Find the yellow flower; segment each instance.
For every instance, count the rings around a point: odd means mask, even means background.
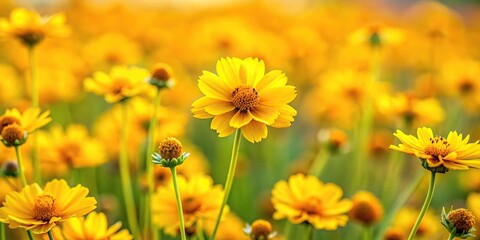
[[[106,66],[126,64],[126,65],[133,64],[137,63],[141,56],[141,46],[136,42],[121,34],[108,32],[103,34],[86,44],[84,51],[85,58],[90,65],[95,67],[102,66],[106,65]]]
[[[468,143],[469,135],[467,135],[464,140],[461,133],[460,135],[455,131],[449,133],[447,138],[433,135],[433,132],[429,127],[417,128],[417,137],[408,134],[408,136],[399,130],[394,134],[402,143],[397,146],[390,145],[390,148],[399,151],[418,157],[422,160],[422,165],[429,170],[444,173],[450,169],[457,170],[466,170],[470,168],[480,168],[480,146],[477,141],[473,143]]]
[[[35,234],[41,234],[47,232],[54,227],[72,217],[78,216],[82,216],[95,209],[96,200],[92,197],[87,197],[89,190],[81,185],[71,188],[67,184],[66,180],[60,180],[54,179],[46,184],[43,190],[36,183],[25,186],[21,192],[12,192],[7,195],[3,206],[0,210],[0,221],[9,225],[10,228],[24,228],[31,231]]]
[[[107,160],[103,144],[98,140],[89,136],[86,126],[74,124],[69,126],[64,130],[61,126],[57,125],[52,127],[49,132],[40,132],[38,138],[40,148],[42,151],[40,158],[43,163],[55,164],[56,168],[63,165],[63,166],[76,168],[89,167],[94,167],[106,162]]]
[[[222,240],[245,240],[245,233],[242,231],[245,225],[241,219],[231,211],[227,214],[226,214],[220,223],[218,229],[215,239]],[[215,224],[215,218],[211,221],[205,221],[205,232],[210,236],[213,231]]]
[[[191,228],[199,221],[215,220],[221,207],[223,191],[220,185],[213,186],[213,181],[209,176],[201,175],[192,176],[188,181],[182,175],[178,175],[178,185],[181,197],[186,229]],[[178,235],[179,231],[179,219],[174,189],[171,183],[166,186],[160,186],[153,196],[152,203],[153,222],[161,228],[168,234],[174,236]]]
[[[10,15],[10,21],[4,18],[0,19],[0,36],[14,37],[22,41],[22,43],[28,46],[32,46],[35,45],[41,41],[46,37],[65,37],[70,33],[70,29],[65,24],[65,15],[61,13],[58,13],[48,17],[41,17],[37,12],[21,8],[15,8]]]
[[[223,58],[218,61],[216,66],[218,75],[205,70],[199,78],[199,88],[205,96],[195,101],[192,105],[192,111],[195,117],[204,119],[213,118],[211,124],[211,128],[217,131],[220,137],[224,137],[233,133],[236,129],[240,129],[244,137],[251,142],[258,142],[267,137],[267,125],[278,128],[289,127],[296,113],[295,109],[288,105],[296,96],[296,89],[292,86],[286,85],[287,79],[285,75],[279,70],[270,71],[265,75],[265,69],[264,62],[260,60],[251,58],[247,58],[243,60],[236,58]]]
[[[150,75],[148,71],[144,69],[136,67],[116,66],[111,69],[109,74],[104,72],[98,71],[93,74],[93,78],[86,78],[84,84],[85,89],[98,95],[103,95],[108,103],[114,103],[136,96],[145,94],[150,97],[154,90],[154,89],[151,85],[147,84],[146,79]]]
[[[383,218],[383,207],[381,203],[378,198],[371,193],[366,191],[358,191],[352,198],[353,206],[349,213],[349,217],[353,220],[366,225],[371,225],[379,221]]]
[[[403,32],[399,29],[391,27],[387,27],[380,23],[374,23],[356,30],[350,34],[349,39],[350,43],[355,44],[363,44],[365,43],[370,45],[373,47],[380,47],[384,45],[396,45],[400,43],[404,40]]]
[[[4,128],[12,124],[16,124],[29,134],[42,127],[49,123],[52,119],[48,116],[51,112],[47,111],[41,114],[41,110],[38,108],[30,108],[26,109],[22,114],[18,109],[14,108],[15,109],[7,109],[4,114],[0,118],[0,132],[2,132]]]
[[[341,199],[343,192],[340,187],[332,183],[323,183],[314,176],[310,175],[306,176],[302,174],[297,174],[290,177],[287,183],[283,180],[276,183],[272,191],[272,202],[275,209],[273,219],[282,219],[287,218],[291,223],[298,224],[306,222],[311,224],[317,229],[334,230],[341,226],[345,226],[348,220],[348,216],[346,215],[352,206],[352,202],[347,199]]]
[[[441,218],[434,215],[433,211],[427,210],[421,222],[416,235],[420,239],[437,239],[432,236],[437,234],[440,226],[439,219]],[[418,211],[413,208],[409,207],[404,207],[399,210],[392,225],[398,229],[402,229],[405,234],[409,233],[413,226],[416,220],[418,215]]]
[[[113,225],[108,227],[107,219],[104,213],[91,212],[87,217],[80,217],[70,218],[69,220],[62,224],[63,233],[66,239],[73,240],[83,240],[87,239],[102,240],[129,240],[133,239],[128,230],[124,229],[117,233],[117,232],[121,227],[122,223],[118,222]]]

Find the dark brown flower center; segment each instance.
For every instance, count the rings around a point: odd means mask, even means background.
[[[160,143],[159,148],[160,156],[164,159],[171,159],[180,157],[182,153],[182,145],[180,141],[175,138],[166,138]]]
[[[268,237],[272,232],[272,225],[267,221],[260,219],[258,220],[257,220],[252,223],[250,237],[252,239],[268,239]]]
[[[202,204],[198,201],[191,197],[187,197],[186,199],[182,201],[183,210],[184,214],[194,214],[200,209]]]
[[[457,209],[450,211],[447,217],[447,218],[454,226],[456,230],[456,233],[459,234],[467,233],[474,227],[475,223],[475,218],[473,214],[467,210],[463,208],[459,208],[461,209]]]
[[[256,89],[248,86],[243,86],[235,88],[231,95],[232,99],[232,103],[235,107],[237,109],[242,112],[245,112],[254,108],[258,105],[259,101],[259,97],[257,92]]]
[[[438,137],[430,138],[430,142],[431,144],[426,147],[425,150],[425,154],[432,156],[434,160],[439,160],[439,157],[444,157],[451,153],[450,145],[446,139],[442,137]]]
[[[48,222],[49,221],[58,214],[57,210],[57,206],[55,197],[50,194],[46,193],[41,195],[40,195],[35,199],[35,203],[33,211],[34,211],[34,217],[36,220]]]
[[[13,124],[17,124],[20,125],[20,120],[14,117],[10,116],[5,116],[1,118],[0,119],[0,133],[2,132],[5,127]]]

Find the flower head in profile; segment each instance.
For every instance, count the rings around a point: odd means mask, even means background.
[[[459,134],[456,131],[450,132],[446,138],[439,136],[434,136],[433,131],[429,128],[423,127],[417,129],[417,137],[405,134],[399,130],[394,134],[402,143],[397,146],[391,144],[390,148],[399,151],[413,155],[421,159],[423,167],[431,171],[444,173],[451,169],[454,170],[466,170],[470,168],[480,168],[480,148],[479,141],[472,143],[468,143],[469,135],[464,138]]]
[[[52,120],[49,116],[50,112],[48,111],[41,113],[41,110],[38,108],[30,108],[21,113],[18,109],[14,108],[15,109],[7,109],[4,114],[0,118],[0,133],[2,142],[7,146],[18,146],[22,144],[26,141],[28,134],[33,132],[47,124]]]
[[[104,72],[98,71],[93,74],[93,78],[89,78],[85,79],[84,84],[85,90],[103,96],[107,102],[112,103],[122,101],[135,96],[142,95],[151,96],[154,91],[153,86],[149,85],[146,79],[150,75],[148,71],[144,69],[136,67],[114,66],[108,74]]]
[[[192,105],[192,111],[195,117],[205,119],[212,118],[211,127],[222,137],[232,134],[236,129],[240,129],[244,137],[251,142],[258,142],[267,137],[267,126],[279,128],[289,127],[296,113],[295,109],[288,105],[296,96],[295,87],[286,85],[287,78],[280,70],[274,70],[265,74],[265,66],[263,61],[251,58],[242,59],[234,58],[223,58],[218,61],[216,66],[217,74],[206,71],[199,77],[198,84],[200,89],[205,96],[195,101]]]
[[[195,224],[200,220],[215,220],[221,207],[222,201],[223,191],[222,187],[218,185],[214,186],[213,181],[209,176],[201,175],[192,176],[188,180],[179,174],[178,179],[178,185],[180,193],[186,229],[195,229]],[[179,219],[173,183],[166,186],[159,186],[152,198],[152,206],[153,222],[159,227],[165,230],[167,234],[174,236],[179,235]]]
[[[0,36],[12,37],[20,40],[25,46],[33,46],[39,43],[46,37],[64,37],[69,35],[70,31],[69,27],[65,25],[65,15],[61,13],[58,13],[48,17],[42,17],[35,11],[22,8],[15,8],[10,15],[10,19],[0,18]]]
[[[275,209],[273,219],[282,219],[286,218],[291,222],[295,224],[308,223],[317,229],[334,230],[341,226],[345,226],[348,220],[348,213],[352,207],[352,202],[347,199],[341,199],[343,192],[340,187],[332,183],[323,183],[314,176],[310,175],[306,176],[302,174],[297,174],[290,177],[287,183],[283,180],[276,183],[272,191],[272,202]]]
[[[105,214],[101,213],[92,212],[85,217],[78,217],[70,218],[69,220],[62,224],[62,228],[65,239],[74,240],[96,239],[97,240],[132,240],[133,238],[131,234],[126,229],[119,231],[123,223],[118,222],[109,227],[108,226],[107,218]]]
[[[475,227],[475,216],[468,210],[464,208],[454,209],[452,208],[447,214],[444,207],[442,208],[441,221],[442,225],[447,229],[451,236],[454,236],[459,238],[464,239],[471,237],[475,237],[474,232],[476,231]]]
[[[40,234],[45,233],[62,222],[68,220],[69,218],[83,216],[96,208],[96,200],[92,197],[87,197],[89,190],[81,185],[71,188],[67,184],[66,180],[60,180],[54,179],[46,184],[43,190],[36,183],[25,186],[21,192],[10,192],[7,196],[2,208],[0,208],[0,221],[9,225],[10,228],[23,228],[27,230],[31,230],[33,234]]]
[[[247,234],[251,240],[264,240],[273,239],[277,234],[277,232],[273,231],[273,229],[271,223],[267,221],[262,219],[258,219],[253,222],[252,225],[247,224],[247,225],[244,229],[245,234]]]

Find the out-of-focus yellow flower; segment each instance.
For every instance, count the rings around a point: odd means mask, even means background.
[[[183,211],[185,222],[185,228],[188,229],[197,226],[194,224],[202,224],[204,220],[215,220],[221,208],[223,192],[222,187],[218,185],[213,186],[213,181],[209,176],[201,175],[196,175],[187,180],[182,176],[178,176],[178,185],[181,198]],[[159,227],[165,230],[167,234],[174,236],[178,235],[179,231],[179,219],[173,183],[166,186],[159,186],[153,196],[151,208],[152,208],[153,222]]]
[[[21,93],[20,89],[22,88],[20,80],[14,68],[10,66],[4,64],[0,64],[0,76],[2,76],[3,81],[0,81],[0,89],[2,89],[2,94],[0,94],[0,105],[5,106],[11,106],[20,99]]]
[[[383,24],[379,23],[373,23],[363,27],[356,30],[350,34],[349,38],[349,42],[353,44],[366,44],[373,47],[379,47],[391,45],[396,45],[400,43],[404,40],[404,35],[401,29],[392,27],[388,27]]]
[[[480,105],[480,64],[478,61],[471,59],[455,59],[444,63],[441,68],[441,82],[443,91],[449,96],[460,97],[463,101],[467,109],[472,112],[476,112],[476,111]]]
[[[266,220],[262,219],[258,219],[253,222],[252,225],[247,224],[247,225],[244,229],[245,234],[247,234],[251,240],[265,240],[272,239],[277,235],[277,231],[273,231],[273,228],[270,222]]]
[[[42,17],[35,11],[22,8],[16,8],[11,12],[9,20],[4,18],[0,19],[0,36],[5,36],[19,39],[25,46],[34,46],[46,37],[65,37],[70,33],[70,29],[65,24],[65,15],[61,13],[58,13],[48,17]]]
[[[475,169],[465,173],[460,176],[460,182],[462,185],[467,191],[480,192],[480,170]]]
[[[0,118],[0,132],[2,132],[4,128],[12,124],[16,124],[29,134],[44,126],[52,120],[49,116],[50,112],[45,110],[42,114],[40,108],[27,108],[22,114],[18,109],[14,108],[12,109],[7,109],[4,114]]]
[[[296,113],[295,109],[288,105],[296,96],[296,89],[292,86],[286,85],[287,79],[285,75],[279,70],[275,70],[265,74],[265,67],[263,62],[256,59],[248,58],[243,60],[236,58],[222,58],[217,63],[217,70],[218,76],[205,70],[199,80],[199,88],[206,96],[199,99],[194,102],[192,111],[195,117],[204,119],[213,118],[211,124],[211,128],[217,131],[220,137],[224,137],[233,133],[237,129],[241,129],[243,135],[249,142],[258,142],[267,137],[267,125],[274,127],[281,128],[290,126]]]
[[[38,79],[49,79],[49,81],[42,81],[42,84],[40,84],[39,95],[41,104],[49,104],[57,102],[70,102],[75,99],[78,95],[81,88],[81,84],[73,73],[67,70],[54,68],[40,68],[37,74]]]
[[[152,96],[154,93],[154,88],[146,82],[147,77],[150,75],[148,71],[144,69],[136,67],[114,66],[108,74],[104,72],[98,71],[93,74],[93,78],[89,78],[85,79],[84,84],[86,91],[92,92],[98,95],[104,96],[105,100],[110,103],[118,102],[136,96],[141,95]]]
[[[412,126],[416,127],[428,125],[435,125],[441,123],[445,117],[445,113],[438,99],[434,98],[420,98],[410,93],[400,93],[393,96],[388,95],[380,96],[376,103],[379,114],[381,114],[382,118],[387,117],[394,117],[405,122],[408,126]]]
[[[460,135],[455,131],[449,133],[447,138],[433,135],[433,131],[429,128],[424,127],[417,129],[417,137],[405,134],[399,130],[394,134],[402,143],[397,146],[393,145],[389,145],[391,149],[403,152],[418,157],[422,160],[422,166],[432,171],[444,173],[450,169],[455,170],[466,170],[470,168],[480,168],[480,145],[477,141],[473,143],[468,143],[469,135],[467,135],[464,140],[461,133]]]
[[[220,223],[215,238],[219,240],[245,240],[245,234],[243,231],[244,224],[242,220],[236,215],[232,212],[228,212],[225,216]],[[211,235],[216,221],[205,221],[205,230],[208,235]]]
[[[60,180],[54,179],[46,184],[43,190],[36,183],[25,186],[21,192],[12,192],[7,194],[5,204],[0,210],[0,221],[9,225],[10,228],[24,228],[31,231],[35,234],[40,234],[45,233],[62,222],[76,216],[82,216],[95,209],[96,200],[92,197],[87,197],[88,193],[88,189],[80,185],[73,188],[69,187],[65,180]]]
[[[345,226],[348,220],[347,212],[352,208],[352,202],[347,199],[341,199],[343,192],[340,187],[332,183],[323,183],[314,176],[306,176],[302,174],[298,174],[290,177],[287,183],[283,180],[276,183],[272,191],[272,202],[275,208],[274,219],[282,219],[287,218],[291,223],[298,224],[307,222],[317,229],[334,230],[341,226]]]
[[[383,237],[383,240],[407,240],[407,238],[406,234],[403,229],[398,228],[394,227],[390,227],[385,233]]]
[[[371,193],[366,191],[358,191],[352,198],[353,206],[349,213],[349,217],[353,220],[362,224],[366,225],[370,225],[374,224],[379,221],[383,218],[383,207],[378,198]]]
[[[473,192],[468,195],[466,203],[469,210],[470,209],[471,211],[477,219],[480,219],[480,193]],[[480,224],[477,220],[476,226],[480,228]]]
[[[47,132],[40,132],[38,138],[40,150],[42,148],[42,153],[40,156],[40,160],[50,166],[69,168],[75,168],[94,167],[104,163],[107,161],[104,146],[101,141],[98,140],[89,136],[87,128],[82,125],[74,124],[69,126],[64,130],[61,126],[57,125],[53,127]]]
[[[73,240],[83,240],[87,239],[104,240],[132,240],[133,238],[130,234],[128,230],[125,229],[118,232],[121,227],[122,223],[118,222],[113,225],[108,227],[107,219],[104,213],[91,212],[88,216],[84,217],[77,217],[71,218],[62,224],[63,233],[66,239]]]
[[[134,64],[138,62],[141,56],[141,51],[140,46],[136,42],[131,40],[125,36],[121,34],[117,33],[105,33],[87,44],[84,49],[85,58],[88,63],[92,66],[98,66],[127,65]]]
[[[435,216],[435,215],[431,210],[427,210],[420,224],[416,234],[417,238],[428,239],[436,239],[432,237],[438,233],[439,225],[440,227],[439,220],[440,218]],[[413,226],[416,220],[418,215],[418,211],[412,208],[408,207],[404,207],[399,210],[392,225],[397,228],[402,229],[404,233],[409,233]]]

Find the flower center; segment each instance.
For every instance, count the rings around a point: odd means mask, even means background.
[[[11,144],[14,144],[17,140],[20,141],[25,137],[24,132],[21,128],[21,127],[14,123],[15,124],[9,125],[7,126],[2,129],[1,133],[2,139]]]
[[[232,94],[231,93],[232,99],[232,103],[235,107],[237,109],[243,112],[245,112],[252,109],[258,105],[259,101],[259,97],[257,92],[254,88],[247,86],[236,87]]]
[[[60,155],[65,162],[72,166],[76,163],[75,162],[74,160],[79,156],[81,152],[81,148],[79,145],[79,144],[73,142],[69,142],[67,143],[59,149]]]
[[[186,199],[182,201],[183,210],[184,214],[193,214],[199,210],[201,206],[201,204],[200,202],[195,200],[195,199],[191,197],[187,197]]]
[[[159,148],[160,156],[164,159],[171,159],[180,157],[182,153],[182,145],[180,141],[175,138],[171,137],[167,138],[166,138],[160,143]]]
[[[260,219],[253,222],[251,227],[251,231],[250,235],[251,239],[268,239],[268,237],[272,232],[272,226],[269,222],[265,220]]]
[[[48,222],[52,218],[56,216],[57,216],[57,206],[55,197],[53,195],[46,193],[43,194],[38,196],[35,200],[35,204],[33,209],[34,213],[34,218],[37,220]]]
[[[315,198],[310,198],[307,203],[303,206],[303,211],[304,211],[309,215],[320,215],[321,213],[322,200]]]
[[[2,132],[3,128],[5,128],[7,126],[14,124],[14,123],[20,125],[20,120],[14,117],[10,116],[5,116],[0,119],[0,133]]]
[[[430,141],[431,145],[427,146],[425,150],[425,154],[430,155],[436,160],[439,160],[439,157],[444,157],[448,155],[451,152],[450,145],[447,140],[442,137],[438,137],[430,138]]]

